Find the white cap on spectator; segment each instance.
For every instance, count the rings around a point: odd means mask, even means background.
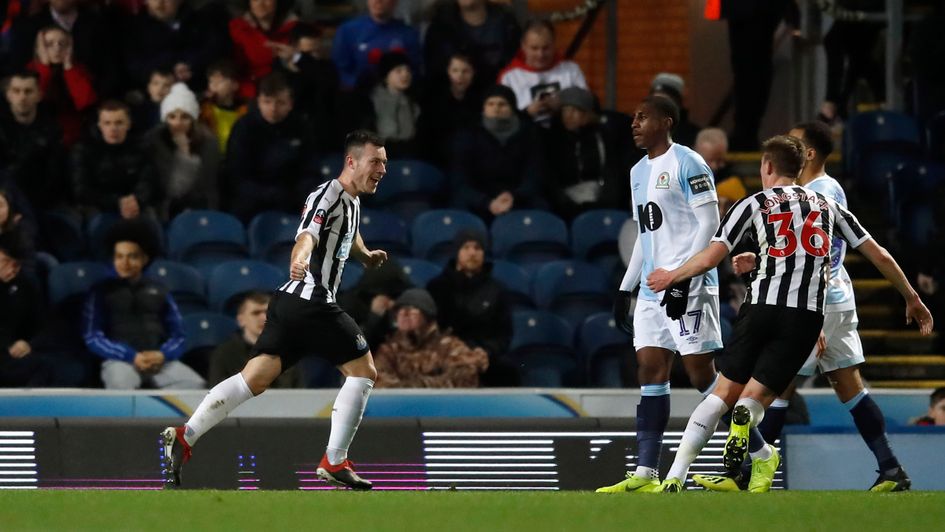
[[[196,96],[184,83],[179,82],[174,84],[166,97],[162,100],[160,109],[162,121],[166,120],[167,115],[176,110],[181,110],[188,114],[195,120],[199,117],[199,105]]]

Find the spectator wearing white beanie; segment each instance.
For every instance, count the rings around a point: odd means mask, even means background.
[[[199,104],[195,95],[184,83],[179,82],[174,84],[166,97],[162,100],[160,110],[161,120],[166,122],[168,114],[176,110],[180,110],[191,116],[192,119],[196,121],[199,116]]]
[[[212,132],[203,124],[198,122],[199,104],[195,95],[184,83],[175,83],[166,97],[162,100],[160,111],[162,123],[149,132],[144,139],[154,167],[158,174],[163,192],[163,199],[159,205],[158,214],[163,221],[168,221],[180,212],[190,209],[215,209],[219,207],[218,202],[217,178],[220,156],[217,142]]]

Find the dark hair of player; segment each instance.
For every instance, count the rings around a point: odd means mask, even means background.
[[[832,152],[834,148],[833,136],[828,126],[822,122],[816,121],[799,124],[793,129],[798,129],[803,131],[803,140],[805,144],[817,152],[817,160],[821,161],[827,158]]]
[[[642,100],[642,104],[650,107],[663,117],[672,119],[670,130],[674,129],[679,122],[680,113],[679,108],[673,100],[667,96],[657,95],[650,95]]]
[[[763,159],[767,158],[772,164],[777,175],[796,179],[805,165],[805,146],[799,138],[783,135],[779,135],[766,140],[762,146]]]
[[[360,153],[360,149],[366,145],[371,144],[379,148],[384,147],[384,140],[376,133],[372,131],[364,129],[360,129],[351,132],[346,135],[345,142],[345,155],[351,154]]]

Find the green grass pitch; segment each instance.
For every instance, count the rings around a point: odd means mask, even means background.
[[[945,492],[917,492],[897,494],[875,494],[856,492],[776,492],[765,495],[703,493],[602,495],[585,492],[375,492],[371,493],[262,491],[258,492],[203,491],[145,492],[73,491],[0,492],[0,531],[36,530],[162,530],[288,531],[327,530],[375,531],[380,530],[431,531],[486,530],[532,531],[575,530],[582,531],[653,530],[780,531],[823,530],[827,531],[910,530],[936,531],[945,529]]]

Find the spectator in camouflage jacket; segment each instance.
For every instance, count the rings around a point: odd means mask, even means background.
[[[482,348],[471,348],[458,338],[439,330],[436,321],[437,308],[433,299],[425,289],[408,289],[397,299],[395,309],[396,329],[378,349],[374,358],[378,374],[375,387],[402,388],[416,387],[435,388],[470,388],[479,386],[479,376],[488,366],[488,355]]]

